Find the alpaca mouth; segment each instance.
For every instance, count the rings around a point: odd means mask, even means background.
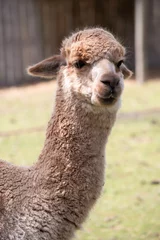
[[[117,101],[118,97],[111,93],[110,95],[106,97],[104,96],[102,96],[98,94],[97,95],[98,100],[103,104],[109,105],[113,104]]]

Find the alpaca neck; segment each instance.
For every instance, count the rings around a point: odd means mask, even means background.
[[[61,94],[60,88],[57,92],[55,110],[50,120],[48,125],[44,147],[40,155],[37,165],[43,165],[50,167],[60,162],[70,161],[72,162],[77,161],[80,155],[88,158],[90,156],[96,156],[102,153],[109,134],[115,120],[116,112],[109,113],[107,110],[100,112],[96,112],[91,109],[92,106],[85,104],[81,101],[71,94],[67,101],[63,98],[63,94]]]

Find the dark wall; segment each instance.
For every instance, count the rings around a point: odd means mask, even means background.
[[[149,71],[154,72],[160,72],[160,2],[159,0],[155,0],[151,1],[148,0],[148,10],[147,15],[148,15],[147,19],[146,34],[147,39],[146,40],[147,44],[146,45],[147,58],[148,66]]]
[[[128,51],[131,56],[131,63],[133,63],[133,38],[134,34],[133,19],[133,9],[134,5],[133,0],[128,1],[128,0],[80,0],[0,0],[0,86],[7,86],[16,85],[33,81],[34,80],[26,75],[25,70],[27,66],[37,62],[59,51],[61,40],[72,31],[78,28],[89,26],[101,26],[106,27],[118,36],[121,41],[128,47]]]
[[[17,85],[30,82],[34,80],[26,75],[25,70],[27,66],[37,62],[59,51],[61,40],[67,35],[74,30],[89,26],[100,26],[105,27],[117,36],[122,43],[126,46],[129,59],[128,63],[133,70],[134,66],[134,0],[0,0],[0,86],[6,86]],[[159,0],[148,1],[152,2],[150,7],[152,14],[152,19],[149,26],[150,26],[151,35],[148,35],[147,48],[146,47],[147,54],[151,55],[148,65],[153,68],[158,66],[157,57],[155,59],[154,55],[157,54],[157,46],[160,52],[158,40],[155,40],[155,34],[158,35],[157,30],[160,23],[160,19],[159,10],[152,5],[160,4]]]

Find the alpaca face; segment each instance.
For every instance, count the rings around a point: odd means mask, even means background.
[[[121,94],[123,90],[124,84],[123,82],[124,78],[130,77],[131,73],[123,63],[125,56],[125,49],[114,37],[111,33],[99,28],[92,29],[87,29],[74,34],[62,42],[61,55],[54,56],[39,63],[29,68],[28,72],[32,75],[43,77],[52,78],[60,72],[61,78],[61,86],[66,97],[72,93],[85,102],[92,104],[90,105],[107,106],[114,106],[120,99]]]
[[[124,78],[130,77],[131,73],[124,64],[125,50],[123,46],[116,40],[112,34],[102,29],[97,28],[95,29],[88,29],[74,34],[69,38],[64,40],[61,51],[62,55],[66,60],[67,66],[63,69],[64,79],[63,86],[68,92],[73,91],[82,96],[82,98],[93,105],[106,106],[111,106],[117,103],[119,100],[124,87],[124,83],[123,82]]]
[[[123,90],[124,86],[124,77],[122,72],[120,69],[120,67],[123,62],[123,58],[122,58],[117,62],[115,63],[110,61],[107,59],[103,59],[101,60],[93,66],[92,73],[92,79],[94,79],[94,84],[93,84],[91,101],[93,104],[104,105],[112,105],[116,103],[119,100]]]
[[[65,94],[73,92],[83,99],[85,101],[90,103],[94,105],[110,106],[115,104],[119,100],[124,87],[124,77],[122,69],[124,67],[123,60],[122,56],[118,62],[113,62],[106,58],[103,58],[91,64],[88,64],[82,60],[78,60],[71,65],[71,64],[68,65],[63,69],[64,79],[62,83]]]

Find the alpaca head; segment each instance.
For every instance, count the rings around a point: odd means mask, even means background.
[[[125,52],[124,48],[115,38],[111,33],[100,28],[94,28],[92,29],[86,29],[73,34],[68,38],[63,41],[60,55],[57,55],[47,59],[33,66],[28,68],[28,73],[35,76],[49,78],[53,78],[60,72],[62,75],[61,84],[64,94],[73,94],[87,103],[102,107],[109,107],[115,105],[120,99],[124,84],[123,82],[124,78],[130,77],[133,73],[124,65]]]

